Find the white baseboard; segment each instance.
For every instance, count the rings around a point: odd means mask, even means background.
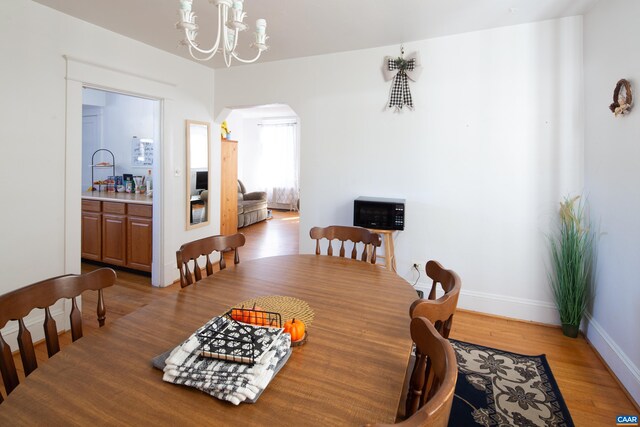
[[[554,304],[548,302],[481,292],[462,290],[458,304],[460,308],[529,321],[556,325],[560,324],[558,312]]]
[[[179,279],[179,272],[175,262],[163,265],[164,273],[164,280],[166,282],[161,284],[157,287],[165,287],[169,286]]]
[[[462,289],[460,295],[458,304],[458,308],[523,320],[556,325],[560,324],[559,317],[555,304],[546,302],[489,293],[466,290]],[[416,289],[423,291],[426,295],[430,290],[432,284],[424,282],[420,282],[416,285]]]
[[[601,356],[635,401],[638,406],[640,403],[640,370],[629,358],[625,353],[613,340],[609,335],[589,313],[586,313],[583,324],[586,337],[594,348]]]

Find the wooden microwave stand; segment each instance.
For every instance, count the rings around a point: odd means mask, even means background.
[[[151,273],[152,253],[152,205],[147,203],[121,201],[101,200],[97,197],[92,197],[92,199],[82,198],[82,234],[81,255],[83,259],[96,261]]]

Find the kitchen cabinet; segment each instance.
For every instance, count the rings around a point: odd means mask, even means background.
[[[124,266],[126,262],[126,217],[123,215],[118,215],[104,214],[102,221],[102,261],[117,266]]]
[[[94,201],[86,201],[82,200],[81,232],[82,236],[81,248],[81,257],[89,260],[100,261],[102,254],[102,218],[100,202]]]
[[[82,258],[147,272],[151,272],[152,254],[152,205],[143,204],[82,199]]]
[[[152,254],[152,207],[148,206],[128,204],[127,231],[127,261],[126,266],[129,268],[151,272]]]
[[[117,202],[102,202],[102,261],[106,263],[118,266],[124,266],[126,262],[126,204]]]

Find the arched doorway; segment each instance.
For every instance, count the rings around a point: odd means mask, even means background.
[[[300,154],[300,119],[293,109],[284,103],[267,105],[225,108],[217,119],[218,123],[226,122],[229,134],[222,135],[221,152],[221,169],[222,173],[221,190],[221,233],[230,232],[235,226],[229,226],[229,218],[237,214],[237,228],[241,229],[268,218],[274,210],[298,211],[300,206],[299,164]],[[245,201],[245,207],[238,201],[236,213],[230,214],[234,207],[233,196],[237,190],[240,193],[263,193],[266,198],[265,203],[258,207],[252,201]],[[266,212],[256,211],[266,209]]]

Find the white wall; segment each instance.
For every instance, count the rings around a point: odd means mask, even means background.
[[[238,148],[239,177],[241,178],[248,192],[257,191],[266,191],[266,186],[264,181],[261,177],[261,169],[260,164],[262,156],[262,147],[260,141],[260,129],[258,125],[262,121],[259,118],[251,117],[242,120],[242,144],[239,143]]]
[[[0,10],[0,50],[4,59],[0,72],[0,116],[3,124],[0,128],[1,153],[0,160],[1,187],[4,203],[0,215],[0,269],[3,273],[0,288],[1,294],[51,276],[80,271],[80,213],[82,82],[78,79],[64,80],[67,73],[64,54],[87,61],[73,64],[76,77],[89,68],[102,71],[93,74],[93,84],[115,89],[144,94],[151,86],[165,88],[163,135],[164,154],[162,166],[164,191],[160,212],[163,222],[162,230],[157,230],[165,250],[165,259],[159,259],[167,281],[177,277],[174,252],[181,243],[218,232],[219,220],[213,219],[211,226],[185,232],[186,214],[184,119],[212,121],[213,71],[207,68],[68,16],[28,0],[6,0]],[[219,146],[213,149],[212,161],[219,163]],[[210,197],[214,203],[213,212],[219,212],[218,197]],[[67,111],[74,126],[67,126]],[[73,94],[73,100],[66,97],[67,91]],[[180,176],[174,176],[174,169],[179,169]],[[219,187],[219,179],[213,183]]]
[[[582,17],[570,18],[489,30],[404,44],[407,52],[420,51],[424,68],[420,81],[410,84],[417,111],[398,114],[384,110],[390,87],[381,74],[384,55],[398,55],[399,45],[217,70],[215,77],[215,112],[230,106],[287,103],[301,118],[301,209],[300,252],[314,252],[307,232],[313,225],[352,224],[352,202],[358,195],[407,198],[406,230],[396,235],[397,272],[413,282],[410,266],[414,260],[436,259],[459,273],[464,283],[460,306],[507,316],[553,323],[559,321],[548,288],[545,261],[549,258],[546,237],[562,196],[582,189]]]
[[[114,93],[107,93],[107,104],[104,109],[104,144],[106,148],[112,149],[116,162],[116,175],[129,174],[145,176],[150,166],[133,166],[132,161],[132,141],[134,137],[154,140],[154,146],[160,142],[160,114],[158,101]]]
[[[637,24],[640,16],[640,2],[629,0],[608,0],[599,3],[585,16],[584,61],[585,85],[585,184],[592,218],[599,233],[597,248],[598,253],[595,278],[596,290],[591,318],[587,325],[588,337],[638,403],[640,400],[640,311],[637,306],[640,299],[640,223],[637,216],[640,211],[640,111],[637,100],[640,77],[640,55],[632,45],[640,39],[640,28]],[[608,108],[616,82],[622,78],[630,79],[636,107],[629,116],[615,118]]]
[[[249,185],[247,174],[246,172],[252,170],[253,162],[247,156],[252,157],[258,147],[256,138],[247,137],[252,134],[252,129],[248,129],[250,135],[245,135],[245,130],[246,126],[244,117],[241,110],[233,110],[226,119],[231,135],[232,140],[238,141],[238,172],[237,170],[238,179],[242,180],[245,185]]]

